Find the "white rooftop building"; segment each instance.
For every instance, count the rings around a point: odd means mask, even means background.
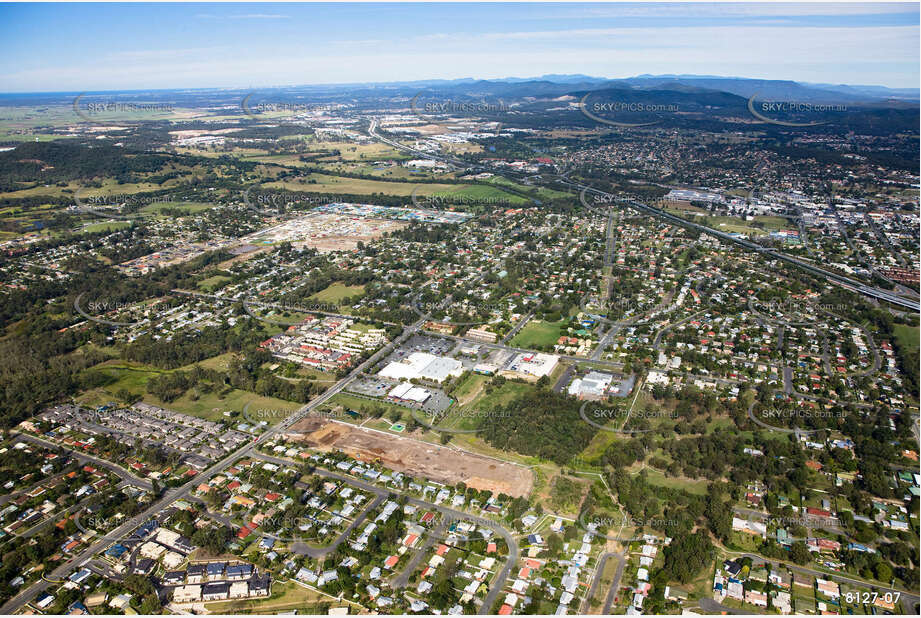
[[[560,356],[541,353],[529,353],[517,354],[501,373],[506,377],[520,377],[524,379],[538,379],[544,376],[549,376],[556,367],[560,358]]]
[[[402,361],[396,361],[389,364],[377,375],[381,377],[399,380],[424,379],[440,383],[450,376],[460,376],[464,371],[462,363],[451,358],[441,357],[422,352],[414,352]]]
[[[422,404],[431,397],[431,393],[427,390],[423,388],[415,386],[408,382],[404,382],[391,389],[388,393],[388,397],[395,399]]]
[[[613,378],[613,375],[592,371],[583,378],[574,380],[571,385],[568,392],[572,396],[582,399],[599,400],[603,398]]]

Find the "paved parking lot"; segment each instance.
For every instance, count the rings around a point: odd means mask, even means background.
[[[372,398],[386,400],[387,393],[400,382],[368,377],[364,377],[349,384],[348,392]],[[431,393],[431,397],[421,406],[403,402],[398,403],[388,400],[391,403],[395,403],[409,409],[419,409],[430,415],[442,412],[450,407],[454,401],[448,395],[439,389],[424,385],[425,389]]]

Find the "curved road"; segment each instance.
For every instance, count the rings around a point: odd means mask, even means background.
[[[509,553],[505,564],[501,570],[479,609],[479,614],[490,614],[492,607],[502,590],[512,570],[516,565],[520,555],[520,551],[517,541],[511,532],[493,521],[444,506],[433,504],[415,497],[411,495],[394,489],[384,489],[359,479],[320,468],[316,468],[314,473],[318,475],[348,483],[369,492],[375,493],[392,494],[406,497],[409,503],[439,512],[443,515],[470,522],[489,528],[504,538],[509,548]],[[281,465],[291,466],[294,462],[256,452],[252,452],[251,456],[262,460]]]

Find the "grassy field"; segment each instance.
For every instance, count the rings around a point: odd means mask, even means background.
[[[727,546],[739,551],[752,552],[756,552],[761,544],[761,537],[737,531],[732,531],[729,542]]]
[[[696,495],[706,495],[708,482],[705,480],[693,480],[684,478],[668,477],[662,472],[656,469],[647,466],[644,469],[647,475],[647,479],[650,484],[670,488],[683,490]],[[639,468],[636,465],[631,468],[631,472],[638,472]]]
[[[328,400],[327,404],[334,408],[340,406],[347,410],[361,411],[363,408],[376,407],[385,409],[384,415],[391,421],[402,420],[408,423],[411,419],[411,409],[394,404],[384,400],[372,400],[344,393],[338,393]]]
[[[435,194],[436,196],[448,200],[452,197],[460,197],[470,200],[492,200],[496,201],[501,200],[509,202],[512,205],[526,205],[530,202],[525,198],[519,196],[502,190],[498,188],[481,184],[477,185],[467,185],[452,185],[456,190]],[[420,188],[418,195],[429,195]]]
[[[168,372],[138,363],[122,361],[109,361],[94,368],[99,371],[114,378],[114,382],[106,386],[89,390],[79,397],[78,401],[85,404],[95,406],[117,400],[115,394],[122,389],[134,394],[141,395],[146,403],[209,420],[219,420],[226,419],[223,413],[227,411],[241,412],[248,403],[251,410],[280,410],[285,412],[291,412],[300,408],[302,404],[261,396],[251,392],[234,389],[223,396],[218,392],[200,393],[193,388],[186,392],[182,397],[167,403],[146,392],[146,384],[154,376]]]
[[[302,181],[284,181],[265,183],[266,188],[278,188],[292,191],[363,195],[381,194],[404,197],[409,197],[415,192],[418,197],[438,196],[447,199],[454,196],[468,200],[477,199],[507,200],[514,203],[524,202],[519,197],[503,191],[499,188],[485,185],[453,184],[414,182],[391,182],[343,177],[330,174],[310,174]]]
[[[609,431],[598,431],[587,446],[580,455],[582,459],[588,462],[593,462],[601,457],[608,448],[616,442],[625,440],[627,436]]]
[[[894,329],[896,337],[900,345],[905,347],[905,348],[917,350],[919,347],[919,333],[921,333],[921,328],[902,325],[895,325]]]
[[[215,275],[200,281],[197,285],[198,289],[205,291],[212,291],[219,285],[224,282],[232,280],[230,279],[232,278],[224,275]]]
[[[504,405],[519,396],[537,387],[528,384],[508,381],[497,387],[493,387],[487,386],[471,403],[464,407],[469,410],[490,410]]]
[[[398,165],[390,166],[377,166],[372,162],[338,162],[324,163],[319,165],[313,164],[313,167],[317,167],[332,174],[337,175],[343,172],[354,173],[386,179],[419,182],[438,182],[438,178],[451,178],[454,174],[438,174],[427,171],[416,170]]]
[[[559,191],[542,187],[538,187],[519,184],[502,177],[492,177],[486,182],[501,186],[506,186],[531,193],[535,193],[539,196],[547,199],[571,197],[574,194]]]
[[[652,468],[648,468],[648,479],[650,483],[660,486],[683,490],[696,495],[706,495],[708,483],[706,480],[691,480],[683,478],[666,477],[664,473]]]
[[[93,233],[103,231],[113,231],[126,228],[132,225],[130,221],[109,221],[107,222],[102,222],[89,225],[83,228],[83,232]]]
[[[356,144],[348,141],[342,142],[322,141],[317,143],[312,152],[327,152],[340,151],[337,159],[347,161],[361,161],[387,159],[399,159],[406,158],[404,154],[385,144],[378,142],[363,144]]]
[[[416,184],[412,183],[376,181],[370,180],[349,178],[323,174],[310,174],[305,180],[314,182],[285,181],[267,183],[263,186],[269,188],[277,188],[291,191],[335,193],[362,195],[382,194],[409,197],[416,188]],[[439,184],[427,184],[418,190],[418,195],[429,195],[437,193],[450,191],[455,185]]]
[[[290,582],[273,582],[272,591],[269,597],[257,599],[235,600],[206,603],[205,607],[210,613],[219,614],[228,614],[249,613],[264,614],[287,613],[297,609],[299,613],[326,613],[325,608],[320,606],[328,604],[335,607],[342,606],[345,602],[289,581]]]
[[[484,375],[468,372],[456,389],[453,394],[459,405],[465,405],[474,399],[482,390],[490,378]]]
[[[784,217],[768,216],[756,216],[753,221],[745,221],[739,217],[725,216],[705,216],[694,218],[698,222],[718,230],[729,233],[737,233],[752,236],[759,236],[766,235],[771,232],[793,227],[791,223]]]
[[[337,282],[318,292],[309,297],[309,300],[313,300],[322,303],[326,303],[339,306],[343,299],[363,295],[365,290],[364,285],[350,286]]]
[[[204,211],[213,207],[214,205],[209,203],[191,202],[158,202],[149,204],[139,210],[143,213],[160,214],[164,209],[173,208],[189,211],[192,214]]]
[[[211,369],[221,371],[225,371],[229,369],[229,362],[236,355],[232,352],[228,352],[220,355],[209,358],[196,364],[206,369]],[[187,370],[191,369],[193,365],[187,365],[179,369],[183,370]]]
[[[573,516],[578,515],[578,508],[588,490],[590,483],[580,478],[560,475],[554,479],[550,493],[550,503],[556,513],[563,513]]]
[[[522,329],[511,341],[510,345],[516,347],[530,348],[537,346],[543,347],[555,344],[561,335],[561,329],[566,323],[565,321],[555,322],[548,322],[532,319]]]

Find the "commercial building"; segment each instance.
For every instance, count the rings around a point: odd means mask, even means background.
[[[385,378],[400,380],[425,379],[439,384],[451,376],[458,377],[464,372],[463,363],[450,358],[442,357],[423,352],[414,352],[404,360],[392,362],[385,367],[378,375]]]
[[[403,382],[392,389],[388,392],[387,397],[396,401],[419,404],[423,404],[431,397],[431,393],[427,390],[423,388],[415,386],[408,382]]]
[[[613,375],[592,371],[582,378],[573,380],[568,390],[568,394],[582,400],[587,400],[598,401],[605,397],[613,379]]]
[[[466,332],[466,337],[470,339],[487,343],[496,343],[498,337],[497,333],[488,330],[485,326],[481,328],[472,328]]]
[[[541,353],[533,353],[529,352],[517,354],[506,366],[500,373],[503,377],[512,378],[519,378],[533,383],[542,377],[550,375],[557,366],[559,362],[559,356]]]

